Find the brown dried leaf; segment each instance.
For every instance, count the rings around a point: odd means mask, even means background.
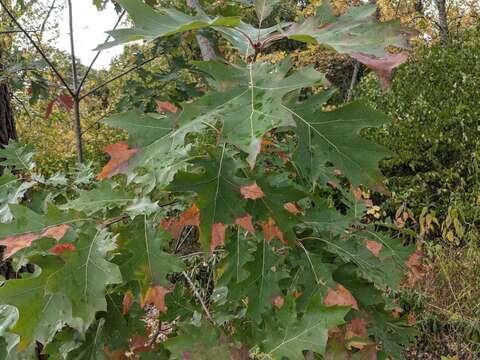
[[[410,271],[407,276],[407,284],[411,286],[416,285],[414,284],[424,276],[423,265],[422,266],[423,253],[418,249],[415,253],[413,253],[405,263],[406,266]]]
[[[6,247],[4,254],[4,259],[8,258],[15,254],[18,251],[24,248],[31,246],[32,242],[45,237],[49,237],[53,238],[58,241],[64,236],[71,227],[66,224],[60,224],[62,225],[53,226],[46,229],[44,231],[27,233],[19,235],[10,236],[0,239],[0,245]]]
[[[383,247],[383,244],[372,240],[365,239],[364,242],[365,247],[376,257],[379,257],[380,252]]]
[[[368,338],[367,327],[367,320],[362,318],[354,318],[347,324],[346,329],[345,338],[347,339],[358,338]]]
[[[172,219],[167,219],[162,220],[161,224],[164,229],[168,231],[172,234],[173,238],[178,239],[184,226],[200,226],[200,210],[194,203],[192,206],[181,214],[178,220]]]
[[[164,313],[168,310],[165,304],[165,296],[173,291],[173,287],[165,287],[160,285],[156,285],[149,288],[145,296],[142,300],[141,304],[142,308],[146,306],[144,305],[150,304],[154,305],[160,312]]]
[[[240,192],[243,196],[246,199],[250,199],[255,200],[264,197],[265,195],[261,188],[255,183],[251,183],[253,184],[241,186],[240,188]]]
[[[112,177],[118,174],[123,174],[127,173],[129,160],[136,154],[138,153],[139,149],[135,148],[129,149],[129,145],[124,142],[120,142],[113,144],[109,145],[104,148],[104,152],[108,153],[111,158],[109,162],[105,165],[100,173],[97,177],[97,180],[101,180]]]
[[[324,304],[327,306],[351,306],[354,310],[359,310],[358,304],[356,300],[350,292],[345,287],[340,284],[336,284],[336,290],[329,288],[326,296],[324,299]]]

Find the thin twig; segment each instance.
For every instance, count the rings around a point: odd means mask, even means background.
[[[200,295],[195,287],[195,286],[190,278],[185,271],[181,273],[185,278],[189,284],[194,294],[200,303],[207,318],[212,324],[215,324],[213,319],[204,301]]]
[[[24,28],[22,26],[15,17],[12,13],[7,7],[4,2],[4,0],[0,0],[0,4],[5,11],[9,17],[27,38],[32,45],[36,49],[52,70],[65,87],[71,96],[74,96],[74,93],[63,77],[56,68],[52,62],[51,62],[43,51]]]
[[[31,123],[32,120],[33,122],[33,118],[28,109],[23,101],[14,94],[12,92],[12,98],[16,100],[21,106],[24,110],[28,117]]]
[[[45,17],[45,18],[42,23],[40,31],[40,34],[43,34],[44,31],[49,18],[50,18],[51,14],[53,11],[56,1],[57,0],[53,0]]]
[[[83,162],[83,154],[82,133],[81,129],[80,108],[80,100],[78,94],[78,79],[77,66],[75,52],[74,36],[73,23],[73,13],[72,0],[68,0],[69,26],[70,33],[71,59],[71,63],[73,79],[73,89],[74,95],[72,95],[74,104],[74,125],[76,144],[77,151],[78,161],[81,165]]]
[[[102,51],[102,49],[101,49],[99,50],[98,50],[95,56],[91,62],[84,75],[81,80],[77,90],[77,94],[78,96],[80,92],[92,68]],[[116,29],[117,28],[126,12],[125,10],[124,10],[119,17],[112,31]],[[104,44],[108,42],[108,41],[111,37],[110,33],[104,42]]]
[[[79,97],[79,100],[82,100],[87,97],[94,93],[105,86],[114,81],[129,73],[138,69],[144,65],[156,59],[158,57],[154,57],[144,61],[141,63],[119,74],[99,85],[90,90],[85,94]]]

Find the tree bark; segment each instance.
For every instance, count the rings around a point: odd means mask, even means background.
[[[449,29],[447,16],[446,1],[447,0],[435,0],[438,13],[438,23],[440,34],[440,39],[443,44],[448,40]]]
[[[4,80],[5,81],[0,81],[0,147],[7,145],[10,139],[17,139],[17,135],[15,127],[14,117],[13,110],[11,104],[11,96],[8,81]],[[1,47],[0,49],[0,72],[2,71],[4,66],[2,62],[3,56]]]

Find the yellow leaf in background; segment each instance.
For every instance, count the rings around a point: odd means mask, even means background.
[[[456,356],[441,356],[441,360],[460,360],[458,356],[459,355],[454,355]]]

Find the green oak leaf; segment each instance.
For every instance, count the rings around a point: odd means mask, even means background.
[[[245,202],[240,193],[240,186],[244,185],[246,181],[235,174],[242,166],[241,162],[234,159],[224,147],[218,151],[211,151],[207,157],[199,158],[190,162],[195,168],[190,172],[186,172],[182,171],[178,172],[174,179],[167,189],[173,191],[180,192],[193,192],[197,194],[195,203],[198,207],[200,211],[200,238],[203,248],[206,250],[210,249],[210,244],[213,226],[217,223],[221,223],[226,225],[234,223],[236,218],[246,213],[243,209]]]
[[[368,333],[380,341],[382,345],[381,349],[384,355],[385,354],[383,358],[387,358],[387,355],[394,359],[404,359],[404,350],[418,335],[418,331],[415,327],[407,325],[405,318],[393,319],[390,314],[378,307],[372,311],[372,321],[368,328]]]
[[[238,25],[233,28],[225,27],[219,27],[215,29],[217,31],[236,49],[238,50],[239,54],[247,56],[253,55],[255,51],[248,38],[255,42],[263,42],[272,34],[278,31],[279,28],[283,28],[289,24],[287,23],[278,24],[274,26],[266,28],[257,28],[245,22],[241,21]]]
[[[69,300],[66,295],[60,292],[51,292],[49,288],[49,283],[51,280],[62,267],[62,262],[59,258],[52,256],[32,258],[32,262],[38,266],[35,273],[32,276],[21,279],[9,280],[0,289],[0,300],[2,304],[11,305],[18,309],[18,319],[10,331],[20,336],[20,340],[17,346],[17,351],[22,351],[26,349],[28,345],[35,341],[38,341],[44,344],[49,342],[53,337],[57,331],[61,329],[64,325],[72,321],[72,308]]]
[[[280,0],[255,0],[254,3],[256,13],[260,24],[270,15],[274,7],[279,1]]]
[[[317,10],[316,16],[306,18],[301,22],[294,24],[283,33],[284,36],[294,40],[310,43],[316,43],[328,45],[340,53],[363,53],[379,57],[383,57],[387,54],[385,49],[389,46],[408,47],[407,34],[401,30],[399,19],[386,22],[380,22],[375,18],[376,6],[371,4],[351,7],[343,14],[337,17],[332,15],[332,8],[330,2],[326,1]]]
[[[107,285],[122,283],[122,278],[118,266],[108,261],[107,253],[116,248],[115,239],[109,232],[103,229],[88,228],[80,233],[75,245],[76,249],[72,251],[66,251],[61,255],[65,262],[64,266],[53,274],[48,281],[48,290],[53,293],[62,293],[66,295],[72,304],[72,315],[74,319],[73,326],[83,333],[95,319],[97,311],[106,311],[107,307],[106,297],[106,289]]]
[[[275,253],[273,246],[262,239],[257,242],[257,247],[253,254],[253,260],[247,263],[244,267],[245,271],[249,274],[248,278],[237,284],[230,282],[229,289],[229,295],[234,299],[239,299],[248,298],[248,303],[247,314],[257,323],[261,321],[261,315],[272,308],[272,298],[277,295],[280,295],[282,291],[280,284],[281,280],[288,278],[288,273],[280,267],[285,258]]]
[[[29,145],[24,145],[14,140],[10,140],[10,142],[4,147],[0,149],[0,165],[7,167],[13,167],[17,170],[32,171],[36,166],[33,157],[35,154],[33,147]]]
[[[72,209],[84,212],[88,215],[91,215],[99,211],[104,210],[121,207],[130,203],[136,199],[135,195],[121,189],[114,190],[114,184],[108,181],[102,181],[96,189],[81,191],[78,198],[70,201],[66,204],[61,206],[62,209]]]
[[[287,74],[291,68],[291,62],[287,59],[277,64],[273,64],[264,62],[251,64],[246,66],[228,65],[212,61],[196,63],[199,69],[212,76],[211,83],[215,90],[203,96],[192,103],[184,103],[182,111],[178,117],[179,128],[175,133],[184,135],[189,132],[198,131],[211,124],[221,123],[221,136],[224,141],[234,145],[248,154],[248,162],[252,168],[260,150],[261,140],[265,133],[277,127],[294,125],[291,111],[283,105],[283,98],[292,91],[307,87],[324,80],[324,76],[312,67],[306,68],[287,77]]]
[[[68,353],[67,360],[108,360],[109,358],[105,352],[105,342],[104,338],[105,326],[105,318],[100,318],[96,323],[91,326],[86,333],[85,338],[81,345],[76,347],[72,351]]]
[[[182,261],[177,257],[164,251],[164,248],[168,245],[169,235],[162,229],[157,229],[143,217],[138,217],[121,233],[120,238],[121,245],[131,254],[120,266],[125,281],[134,280],[138,281],[144,290],[155,284],[166,285],[170,284],[166,279],[166,275],[183,271],[184,265]]]
[[[256,184],[264,191],[265,196],[250,202],[249,207],[249,212],[253,215],[257,221],[265,222],[268,218],[272,218],[283,233],[284,240],[293,243],[296,238],[294,229],[299,221],[299,217],[286,210],[285,205],[290,202],[295,202],[307,196],[305,192],[299,189],[289,182],[283,181],[276,184],[273,176],[256,176]]]
[[[120,29],[109,31],[108,34],[112,36],[114,40],[98,46],[96,50],[109,48],[121,44],[133,41],[144,40],[150,40],[187,31],[217,26],[230,27],[238,25],[240,17],[220,17],[215,19],[211,19],[203,13],[195,16],[191,16],[174,9],[161,9],[155,11],[140,0],[117,0],[118,4],[122,6],[127,12],[134,23],[135,27],[131,29]]]
[[[109,126],[126,130],[129,135],[129,144],[136,148],[140,148],[140,152],[132,158],[129,163],[129,168],[134,169],[138,167],[146,168],[151,173],[155,180],[154,183],[161,187],[167,185],[173,178],[177,171],[186,167],[186,163],[189,146],[184,146],[184,136],[177,136],[174,132],[176,121],[176,115],[166,116],[151,113],[147,114],[140,113],[139,110],[125,113],[115,115],[108,118],[104,121]]]
[[[304,351],[308,350],[323,355],[325,351],[328,338],[328,330],[344,323],[344,318],[349,311],[349,308],[343,307],[324,307],[322,303],[322,298],[318,292],[311,300],[304,314],[300,317],[297,316],[294,302],[291,296],[287,297],[284,305],[277,316],[277,321],[269,324],[266,332],[268,336],[263,342],[262,347],[274,360],[281,360],[285,358],[291,360],[304,360]]]
[[[246,264],[254,260],[252,253],[252,241],[250,241],[247,235],[241,233],[239,228],[235,236],[231,236],[226,246],[227,255],[218,266],[217,269],[221,274],[217,284],[218,287],[227,286],[230,284],[238,284],[247,279],[250,273],[245,267]]]
[[[10,172],[7,168],[0,177],[0,222],[3,223],[11,221],[13,219],[13,215],[10,210],[9,204],[16,204],[20,203],[23,198],[26,191],[35,185],[35,182],[23,181],[19,181],[19,179]]]
[[[401,282],[406,271],[405,263],[415,250],[414,246],[403,246],[402,240],[391,238],[373,231],[356,232],[348,236],[343,237],[334,237],[320,236],[319,239],[325,243],[325,250],[336,255],[346,263],[356,264],[358,275],[363,278],[374,283],[380,289],[384,289],[389,288],[395,291]],[[381,247],[378,256],[367,248],[366,241],[373,241]]]
[[[193,360],[209,360],[213,359],[224,360],[229,360],[231,359],[229,350],[227,344],[223,343],[220,337],[221,335],[219,330],[203,323],[200,327],[188,324],[181,327],[180,334],[167,340],[164,344],[166,349],[170,351],[172,360],[182,360],[187,358]]]
[[[309,250],[305,246],[293,248],[288,259],[295,273],[291,287],[302,293],[296,302],[297,310],[302,311],[307,307],[311,300],[312,296],[320,292],[322,296],[325,296],[329,288],[335,288],[336,284],[332,277],[335,270],[338,266],[327,261],[325,257],[321,255]]]
[[[311,199],[311,206],[305,210],[305,214],[301,219],[301,228],[313,229],[317,233],[323,233],[325,232],[337,235],[343,234],[351,225],[355,219],[351,216],[341,214],[340,212],[330,205],[328,203],[325,199],[317,196]]]
[[[16,204],[10,204],[9,208],[14,218],[14,221],[10,223],[0,224],[0,239],[9,236],[15,236],[30,233],[37,233],[54,226],[65,224],[72,224],[86,219],[77,218],[72,212],[66,212],[60,211],[54,204],[48,204],[46,213],[40,214],[22,205]]]
[[[333,92],[327,92],[316,95],[302,104],[290,103],[296,124],[295,131],[298,137],[298,146],[293,158],[296,166],[306,178],[315,183],[321,176],[325,177],[325,166],[327,162],[332,164],[344,174],[354,186],[361,184],[368,185],[375,185],[382,176],[378,168],[378,163],[386,154],[382,147],[371,142],[361,136],[360,131],[365,128],[381,126],[389,120],[383,113],[374,110],[359,102],[354,102],[333,111],[323,111],[317,110],[320,105],[328,100]]]

